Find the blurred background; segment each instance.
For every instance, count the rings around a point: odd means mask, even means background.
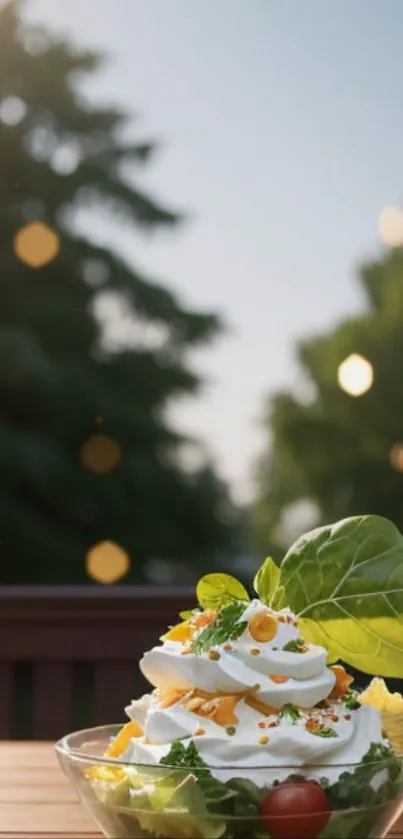
[[[228,569],[247,582],[267,553],[279,561],[288,545],[305,529],[350,515],[378,512],[403,527],[403,236],[400,99],[402,3],[398,0],[340,0],[336,5],[315,0],[219,0],[68,0],[14,0],[0,3],[0,580],[2,587],[50,585],[109,589],[128,585],[192,585],[203,571]]]

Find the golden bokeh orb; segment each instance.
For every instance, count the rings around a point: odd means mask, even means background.
[[[130,568],[130,558],[127,552],[123,548],[111,541],[103,541],[91,548],[88,552],[86,558],[86,571],[89,576],[98,582],[104,584],[110,584],[116,582],[127,574]]]
[[[120,464],[122,455],[120,445],[109,436],[102,434],[95,434],[86,441],[81,448],[81,459],[84,466],[91,471],[100,474],[106,474],[110,472]]]
[[[60,237],[46,224],[40,221],[36,221],[28,224],[21,228],[16,234],[14,238],[14,253],[18,259],[32,268],[41,268],[53,260],[58,254],[60,247]]]

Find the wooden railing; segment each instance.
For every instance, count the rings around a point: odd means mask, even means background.
[[[177,621],[179,611],[194,605],[194,592],[190,589],[146,587],[11,587],[0,587],[0,738],[56,739],[72,729],[124,720],[124,706],[134,697],[148,689],[138,667],[138,661],[144,651],[152,646],[167,626]]]

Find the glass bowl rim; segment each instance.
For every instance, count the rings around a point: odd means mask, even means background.
[[[173,764],[145,763],[123,760],[117,758],[100,756],[89,753],[84,753],[81,749],[72,747],[69,742],[73,738],[86,735],[93,736],[91,742],[97,741],[96,734],[100,743],[99,735],[103,732],[111,731],[112,737],[112,729],[122,729],[122,723],[114,723],[82,729],[66,734],[56,742],[54,747],[58,755],[79,762],[95,764],[101,766],[111,766],[131,768],[140,768],[148,771],[179,770],[184,768]],[[321,769],[344,769],[344,771],[351,771],[362,765],[362,760],[353,762],[343,761],[339,763],[290,764],[256,765],[227,764],[223,765],[206,764],[207,769],[219,772],[235,770],[238,774],[240,770],[251,771],[265,771],[279,769],[291,769],[298,775],[298,770]],[[403,761],[403,753],[393,752],[397,760]],[[382,764],[382,760],[378,761],[373,761],[372,765]],[[199,767],[186,766],[188,770],[201,768]]]

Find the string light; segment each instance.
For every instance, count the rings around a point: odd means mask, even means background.
[[[372,364],[365,358],[358,354],[350,354],[339,366],[337,372],[337,380],[340,388],[349,395],[355,397],[363,395],[372,387],[374,375]]]
[[[14,251],[17,258],[32,268],[41,268],[53,260],[58,254],[60,247],[60,242],[58,234],[53,231],[48,225],[40,221],[34,221],[21,228],[16,234],[14,238]]]
[[[128,572],[130,568],[130,558],[128,554],[125,550],[115,543],[110,541],[104,541],[96,545],[89,550],[86,557],[86,570],[87,574],[98,582],[105,584],[110,584],[115,582],[125,576]]]

